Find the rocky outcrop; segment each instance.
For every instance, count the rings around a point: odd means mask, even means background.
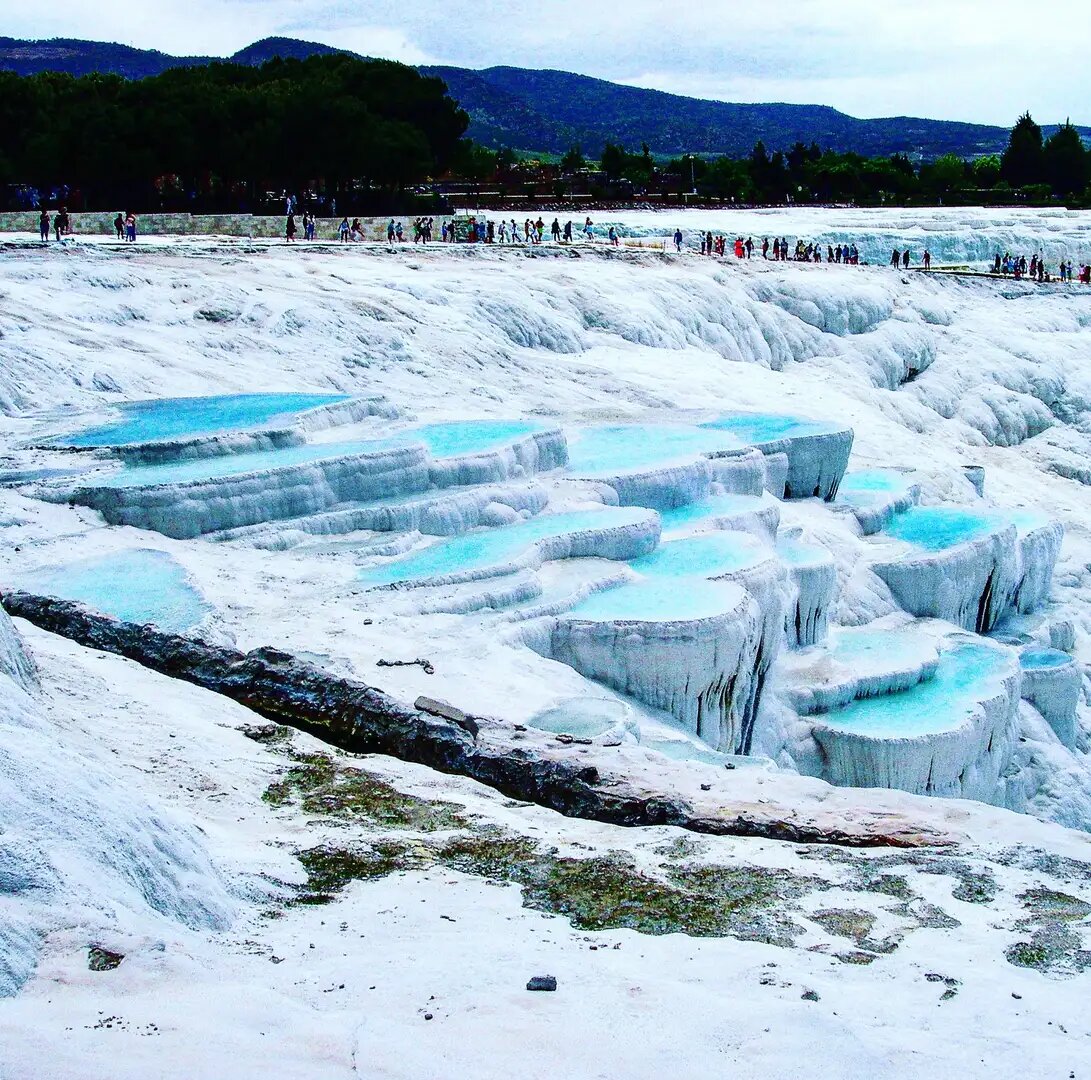
[[[243,653],[97,615],[78,604],[16,592],[1,597],[8,613],[94,649],[123,656],[170,677],[180,679],[233,699],[264,717],[311,733],[329,743],[354,752],[386,754],[478,780],[511,797],[532,801],[567,815],[627,826],[672,825],[700,833],[758,837],[801,843],[825,843],[861,847],[887,846],[910,847],[949,842],[947,837],[931,833],[894,814],[874,815],[857,823],[840,818],[819,822],[776,811],[774,804],[735,803],[697,811],[684,800],[666,793],[635,789],[601,775],[594,765],[560,759],[536,748],[515,747],[496,738],[497,722],[475,717],[465,725],[407,707],[376,688],[325,671],[279,650],[265,648]]]

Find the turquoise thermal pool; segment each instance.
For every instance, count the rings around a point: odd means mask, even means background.
[[[679,531],[689,527],[698,526],[706,522],[714,522],[719,518],[737,517],[749,513],[758,513],[768,505],[760,496],[730,494],[714,495],[680,507],[660,511],[664,531]]]
[[[970,508],[945,506],[912,507],[895,516],[887,528],[887,534],[926,551],[937,552],[964,543],[979,539],[1003,530],[1006,519],[1000,515]]]
[[[299,412],[346,400],[348,395],[336,394],[267,393],[160,399],[127,403],[116,406],[121,415],[117,420],[55,438],[53,442],[60,445],[85,448],[118,446],[136,443],[165,441],[244,430],[288,419]]]
[[[308,444],[261,451],[254,451],[209,458],[199,458],[157,465],[128,465],[111,474],[93,478],[93,486],[111,488],[130,488],[191,483],[263,472],[325,460],[379,453],[410,444],[413,440],[393,438],[378,440]]]
[[[138,549],[84,560],[38,572],[20,580],[18,586],[27,591],[81,603],[95,610],[123,621],[140,624],[155,623],[164,631],[180,633],[197,626],[211,610],[191,583],[184,568],[166,553],[147,549]]]
[[[585,428],[569,431],[569,451],[571,471],[574,475],[591,478],[606,478],[638,472],[696,459],[700,457],[744,448],[745,444],[729,433],[713,431],[697,426],[663,424],[627,424]]]
[[[389,584],[435,578],[515,564],[539,541],[591,530],[604,530],[646,522],[654,522],[655,514],[643,508],[611,508],[601,510],[581,511],[541,516],[516,525],[465,534],[433,545],[396,561],[361,571],[361,579],[373,584]]]
[[[892,470],[875,469],[845,474],[839,486],[837,502],[856,507],[869,507],[885,503],[906,492],[912,486],[912,482],[906,474]]]
[[[685,577],[707,579],[747,569],[771,557],[771,550],[749,534],[730,531],[722,531],[666,542],[649,554],[630,563],[632,569],[643,576],[676,578]]]
[[[591,622],[649,622],[696,621],[715,617],[736,610],[745,596],[742,589],[735,584],[695,578],[692,582],[673,580],[648,580],[629,583],[593,594],[573,607],[564,617]]]
[[[962,726],[973,714],[981,701],[999,689],[1000,680],[1012,671],[1013,658],[1008,654],[991,646],[967,643],[959,645],[941,654],[938,668],[934,677],[897,694],[861,699],[822,715],[820,721],[823,726],[839,731],[876,738],[902,738],[942,733]]]
[[[832,563],[833,558],[829,550],[819,545],[809,544],[793,538],[782,538],[777,541],[776,550],[778,557],[789,566],[810,566],[826,563]]]
[[[815,435],[828,434],[842,430],[839,425],[785,415],[758,413],[739,413],[724,416],[700,425],[702,428],[732,433],[743,445],[760,445],[792,438],[800,438]]]
[[[1073,662],[1071,656],[1059,650],[1044,648],[1026,648],[1021,651],[1019,657],[1021,667],[1028,670],[1044,670],[1062,667]]]
[[[530,422],[492,421],[478,421],[429,424],[398,431],[389,438],[315,443],[153,465],[131,465],[95,481],[96,486],[119,488],[140,487],[187,483],[262,472],[325,460],[371,454],[421,443],[437,458],[477,454],[507,445],[546,429],[541,425]]]
[[[477,454],[496,449],[549,429],[544,424],[528,421],[487,420],[432,423],[412,428],[400,433],[410,442],[423,442],[433,456],[439,458]]]

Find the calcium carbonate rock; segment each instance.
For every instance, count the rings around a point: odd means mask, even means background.
[[[342,535],[359,531],[398,532],[415,530],[427,535],[452,536],[480,526],[499,526],[513,523],[522,515],[536,515],[546,508],[549,498],[547,490],[536,483],[513,486],[483,486],[419,496],[403,501],[397,499],[361,505],[279,522],[272,522],[209,534],[210,540],[241,542],[270,550],[285,550],[305,542],[312,537]]]
[[[872,568],[887,584],[902,607],[915,615],[942,618],[979,633],[991,631],[1008,613],[1033,611],[1047,600],[1063,535],[1063,527],[1038,515],[947,506],[915,507],[896,517],[889,527],[890,535],[910,545],[899,557],[876,560]]]
[[[826,645],[785,654],[778,663],[776,692],[789,702],[799,716],[808,716],[830,712],[858,700],[899,693],[933,678],[938,670],[939,658],[935,645],[927,638],[906,630],[865,630],[839,630]]]
[[[559,428],[533,432],[506,445],[492,450],[448,457],[432,461],[429,474],[430,486],[436,488],[489,484],[550,471],[568,463],[568,447],[566,437]],[[412,439],[412,429],[406,435]]]
[[[542,516],[512,526],[459,536],[422,549],[404,557],[365,568],[360,578],[371,587],[419,587],[485,580],[540,566],[546,561],[575,558],[599,558],[620,561],[634,559],[653,551],[659,542],[661,530],[658,514],[641,508],[606,508]]]
[[[796,539],[785,538],[779,542],[776,550],[789,569],[794,587],[794,598],[787,610],[786,631],[789,644],[795,647],[804,647],[819,644],[827,635],[829,613],[836,595],[837,585],[836,565],[830,552],[821,546],[803,543]]]
[[[374,452],[326,459],[303,464],[248,473],[151,486],[87,486],[69,493],[52,491],[41,493],[54,501],[75,501],[99,510],[108,522],[156,530],[174,538],[187,539],[206,533],[285,518],[299,517],[325,510],[339,503],[406,495],[427,489],[430,463],[424,446],[412,445]]]
[[[1052,649],[1029,647],[1020,652],[1020,664],[1022,672],[1021,696],[1038,710],[1062,743],[1070,749],[1076,746],[1077,724],[1077,708],[1081,699],[1082,679],[1079,667],[1073,659],[1065,653]]]
[[[754,447],[767,456],[787,456],[788,466],[784,489],[784,498],[820,498],[829,502],[836,496],[840,482],[846,471],[853,442],[852,429],[788,416],[739,413],[722,417],[703,426],[732,433],[743,443]]]
[[[1011,763],[1018,726],[1020,671],[1013,655],[994,646],[966,642],[943,653],[935,677],[899,694],[860,701],[822,717],[814,726],[814,736],[824,752],[823,778],[842,786],[899,788],[916,794],[1003,802],[1004,775]]]
[[[7,613],[0,609],[0,676],[5,676],[25,691],[30,691],[37,688],[38,678],[34,664],[24,647],[21,639]]]
[[[702,596],[689,605],[670,603],[679,614],[673,619],[663,618],[664,601],[678,600],[676,583],[667,581],[651,586],[640,583],[599,595],[553,621],[546,654],[604,684],[674,716],[689,730],[715,748],[735,752],[744,743],[747,711],[751,703],[765,621],[755,601],[741,586],[724,582],[706,582]]]
[[[838,493],[837,504],[849,507],[859,523],[863,535],[874,535],[887,527],[897,514],[905,512],[918,503],[921,492],[920,484],[913,482],[909,474],[884,468],[851,473],[845,475]]]
[[[175,820],[169,808],[151,803],[134,790],[132,778],[121,774],[94,741],[77,730],[60,730],[27,690],[33,688],[33,670],[9,619],[0,611],[0,803],[3,807],[3,825],[0,831],[0,998],[16,994],[33,973],[46,935],[78,925],[85,933],[177,933],[178,924],[205,932],[225,929],[238,904],[209,857],[199,830]]]

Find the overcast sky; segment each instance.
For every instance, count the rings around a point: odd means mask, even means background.
[[[499,65],[563,69],[672,92],[733,101],[779,101],[828,104],[858,116],[914,115],[1010,125],[1026,107],[1043,123],[1065,119],[1091,124],[1091,76],[1086,52],[1091,36],[1090,0],[701,0],[685,5],[656,0],[328,0],[58,0],[38,5],[4,3],[0,31],[9,36],[37,38],[64,36],[116,41],[178,54],[226,55],[261,37],[284,34],[412,63],[443,63],[472,67]]]

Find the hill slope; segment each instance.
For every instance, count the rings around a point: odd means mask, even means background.
[[[634,148],[646,141],[655,153],[746,154],[760,138],[770,149],[786,148],[798,141],[874,156],[907,151],[933,158],[949,151],[965,156],[1002,151],[1008,130],[995,126],[904,117],[862,120],[827,106],[782,104],[740,104],[698,99],[624,85],[561,71],[496,67],[480,71],[448,66],[430,66],[421,71],[441,77],[471,118],[470,136],[484,145],[560,153],[577,143],[589,154],[599,154],[607,141]],[[67,39],[36,41],[0,38],[0,69],[25,74],[58,70],[80,75],[99,70],[139,79],[176,66],[208,63],[223,58],[178,56],[116,44]],[[225,59],[244,64],[261,64],[276,56],[300,58],[343,51],[326,45],[273,36],[256,42]],[[1085,138],[1091,137],[1091,128],[1080,128]]]

